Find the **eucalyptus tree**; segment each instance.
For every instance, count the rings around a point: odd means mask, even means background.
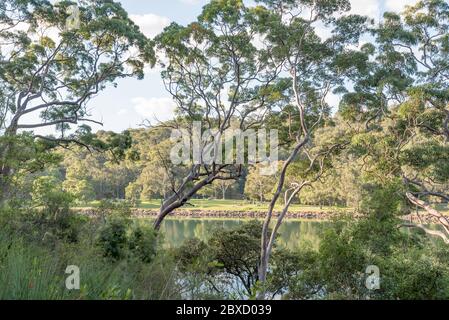
[[[438,219],[446,233],[449,237],[449,220],[431,206],[428,202],[430,196],[436,197],[447,203],[449,199],[449,194],[446,187],[449,180],[449,5],[446,1],[438,0],[426,0],[406,9],[402,16],[402,24],[395,15],[389,17],[390,24],[380,30],[380,39],[392,46],[392,51],[402,53],[415,64],[414,83],[406,92],[406,99],[399,107],[398,111],[399,115],[398,124],[403,126],[404,139],[399,148],[401,150],[400,159],[403,164],[401,175],[407,188],[406,196],[411,203],[422,208]]]
[[[203,155],[211,150],[211,145],[198,136],[194,129],[195,122],[201,124],[201,134],[207,131],[212,132],[215,148],[228,129],[232,129],[244,131],[261,123],[266,111],[265,107],[270,99],[271,87],[279,71],[264,51],[257,48],[257,44],[254,40],[255,34],[248,22],[247,16],[249,12],[241,0],[213,0],[203,8],[203,11],[196,21],[186,26],[182,26],[174,23],[168,27],[156,38],[157,50],[161,57],[162,76],[166,89],[177,105],[177,119],[170,125],[174,129],[184,129],[187,133],[189,141],[199,140],[200,161],[192,161],[180,164],[188,170],[180,183],[171,184],[171,192],[164,200],[154,225],[157,230],[164,218],[174,210],[184,205],[201,189],[217,180],[236,180],[242,175],[242,165],[232,161],[219,161],[217,148],[209,161],[203,161]]]
[[[226,198],[227,194],[232,192],[233,191],[238,187],[238,181],[230,180],[220,180],[215,182],[215,183],[210,185],[206,188],[200,191],[198,194],[205,196],[213,197],[215,199],[219,199],[226,200]]]
[[[275,191],[267,212],[263,227],[261,245],[261,257],[259,269],[259,278],[262,288],[258,298],[264,298],[264,288],[270,256],[277,233],[292,201],[304,187],[318,180],[327,165],[329,156],[344,146],[346,142],[340,137],[321,146],[314,144],[315,131],[329,120],[331,108],[325,100],[331,92],[345,86],[345,80],[352,77],[358,69],[365,67],[368,57],[366,52],[356,49],[360,35],[365,30],[366,18],[354,15],[341,15],[350,9],[350,2],[345,0],[325,1],[302,1],[292,0],[286,1],[266,0],[253,9],[253,18],[271,59],[282,65],[284,89],[284,104],[278,114],[288,114],[288,120],[283,123],[289,128],[286,138],[289,143],[289,154],[283,163]],[[274,207],[285,190],[285,204],[271,233],[269,227],[272,220]],[[298,181],[292,182],[287,188],[285,184],[289,168],[296,161],[302,173]],[[328,39],[320,38],[317,33],[317,27],[324,27],[331,32]]]
[[[431,199],[439,199],[442,203],[449,201],[447,186],[449,179],[449,62],[449,3],[441,0],[424,0],[406,8],[400,15],[392,13],[385,13],[383,23],[376,29],[377,47],[375,51],[375,64],[360,80],[355,88],[343,105],[343,113],[351,119],[370,119],[371,124],[367,126],[367,131],[354,137],[353,150],[364,159],[365,168],[370,180],[382,184],[390,183],[399,186],[398,190],[409,203],[425,210],[441,224],[445,233],[427,229],[422,223],[401,225],[407,227],[417,227],[432,235],[438,236],[449,243],[449,220],[430,204]],[[360,97],[373,102],[369,107],[360,103]]]
[[[89,101],[109,85],[116,85],[116,79],[128,77],[143,78],[145,63],[154,63],[154,55],[152,44],[132,21],[119,3],[111,0],[82,0],[77,2],[77,10],[73,10],[74,1],[59,1],[56,5],[46,0],[21,1],[17,0],[5,0],[0,6],[0,129],[2,133],[0,151],[1,159],[0,176],[3,194],[5,193],[9,178],[18,166],[18,141],[26,136],[29,142],[40,138],[50,143],[64,143],[77,142],[88,145],[90,132],[87,122],[101,123],[91,118],[88,107]],[[24,136],[23,131],[48,127],[54,127],[59,135],[50,137],[29,133]]]
[[[246,177],[245,186],[244,192],[245,196],[253,200],[259,200],[261,203],[267,199],[271,198],[273,189],[276,182],[276,175],[268,175],[270,176],[260,174],[261,172],[260,167],[256,165],[251,167]]]

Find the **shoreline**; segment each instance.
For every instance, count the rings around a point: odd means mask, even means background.
[[[265,219],[265,212],[261,211],[240,211],[218,210],[206,210],[202,209],[196,210],[182,210],[176,210],[166,218],[200,219],[233,219],[237,220],[244,219]],[[284,219],[287,220],[302,220],[329,221],[343,215],[350,215],[355,219],[361,218],[363,215],[359,213],[348,211],[320,211],[310,212],[304,211],[302,212],[288,212]],[[400,217],[404,220],[414,223],[419,223],[423,222],[426,224],[438,223],[438,219],[426,213],[420,213],[421,221],[419,219],[415,214],[410,214]],[[132,209],[132,217],[141,219],[150,218],[154,218],[158,215],[158,210],[146,209]],[[86,209],[79,209],[72,209],[83,216],[93,217],[97,216],[97,210],[92,208]],[[273,219],[277,218],[280,214],[280,212],[273,212]]]
[[[213,219],[215,218],[220,219],[264,219],[266,213],[262,211],[241,211],[219,210],[205,210],[201,209],[195,210],[187,210],[176,210],[166,218],[170,218]],[[342,212],[319,211],[313,212],[305,212],[290,212],[285,216],[285,220],[296,220],[300,219],[315,220],[329,220],[342,214]],[[132,209],[132,217],[139,218],[155,218],[158,214],[158,210],[146,209]],[[96,209],[88,208],[90,209],[76,209],[75,207],[74,211],[82,215],[92,217],[97,216]],[[273,212],[273,218],[277,218],[280,214],[280,212]],[[355,217],[360,215],[353,214],[355,215]]]

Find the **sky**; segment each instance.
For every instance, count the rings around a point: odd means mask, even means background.
[[[119,132],[131,128],[138,128],[146,119],[151,122],[169,120],[173,115],[174,105],[164,87],[159,72],[161,70],[147,68],[144,80],[126,79],[119,80],[117,88],[108,88],[88,103],[93,119],[101,121],[104,127],[93,126],[94,132],[98,129]],[[120,1],[135,22],[147,36],[153,37],[160,32],[173,21],[184,25],[190,23],[200,14],[202,6],[206,4],[208,0],[124,0]],[[417,2],[417,0],[352,0],[352,13],[367,15],[379,21],[384,11],[399,11],[405,6]],[[338,97],[330,96],[328,103],[332,104],[338,103]]]

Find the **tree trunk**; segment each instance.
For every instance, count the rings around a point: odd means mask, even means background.
[[[2,169],[0,173],[0,203],[2,203],[7,199],[7,195],[9,192],[9,184],[7,180],[9,178],[9,174],[8,174]]]
[[[265,299],[265,290],[264,285],[265,285],[268,268],[268,264],[270,257],[271,251],[269,239],[273,237],[273,232],[271,233],[271,237],[269,237],[268,233],[269,227],[272,217],[274,208],[276,204],[284,186],[287,170],[291,163],[296,157],[301,149],[307,144],[310,136],[306,135],[303,141],[298,142],[294,149],[291,153],[289,157],[285,162],[283,166],[280,174],[277,188],[275,193],[270,203],[264,223],[262,228],[261,251],[260,262],[258,270],[258,274],[259,280],[262,285],[262,290],[257,294],[257,299],[261,300]],[[287,203],[286,205],[288,210]],[[282,222],[282,219],[279,221]]]
[[[419,199],[409,192],[407,192],[406,195],[410,202],[417,206],[422,208],[423,209],[431,215],[438,219],[438,220],[443,227],[447,234],[449,235],[449,219],[433,208],[427,203]]]
[[[5,144],[3,150],[1,150],[0,161],[2,162],[0,170],[0,203],[4,202],[7,198],[9,191],[10,184],[9,180],[14,170],[7,164],[10,152],[13,147],[13,142],[11,138]],[[13,123],[5,132],[4,137],[8,137],[12,138],[17,135],[17,127]]]
[[[166,216],[175,210],[183,206],[188,201],[201,189],[205,186],[211,183],[216,179],[216,175],[210,175],[199,182],[195,185],[187,192],[183,195],[174,195],[165,201],[162,205],[159,213],[153,225],[153,226],[156,231],[160,230],[161,225]]]

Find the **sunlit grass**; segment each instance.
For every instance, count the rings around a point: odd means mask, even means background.
[[[259,212],[266,211],[269,205],[269,202],[253,202],[245,200],[219,200],[197,199],[193,199],[181,209],[184,210],[198,210],[221,211]],[[309,205],[293,204],[290,208],[289,212],[335,212],[337,211],[352,212],[353,208],[338,206],[324,206],[322,207]],[[142,201],[138,209],[143,209],[156,210],[160,208],[161,203],[161,199],[153,199],[155,200]],[[449,208],[447,204],[436,204],[435,208],[442,213],[449,216]],[[98,201],[94,201],[87,204],[78,206],[78,208],[94,208],[98,206],[100,202]],[[282,203],[279,203],[274,209],[279,212],[282,208]]]
[[[192,199],[181,209],[186,210],[198,210],[221,211],[236,211],[255,212],[266,211],[269,205],[269,202],[260,203],[262,202],[254,202],[243,200],[219,200],[197,199]],[[340,210],[351,210],[350,208],[342,207],[324,207],[293,204],[290,208],[290,212],[324,212]],[[146,201],[142,201],[139,207],[141,209],[159,209],[161,202],[160,198],[154,200]],[[99,205],[99,201],[93,201],[87,205],[81,206],[86,208],[91,207],[96,207]],[[282,210],[282,204],[280,203],[275,208],[275,210]]]

